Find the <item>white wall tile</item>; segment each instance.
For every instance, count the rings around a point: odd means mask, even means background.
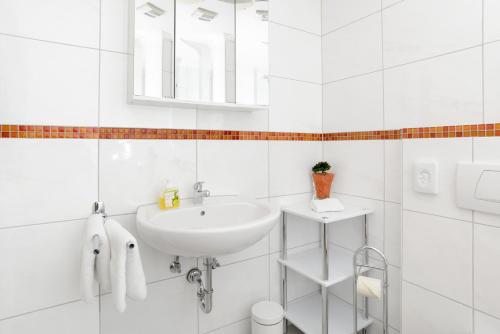
[[[125,334],[141,333],[156,334],[165,333],[166,331],[174,333],[193,334],[198,333],[197,322],[197,306],[196,287],[187,282],[184,276],[159,282],[148,285],[148,295],[145,301],[139,301],[127,300],[127,310],[123,313],[119,313],[115,308],[110,294],[103,296],[101,300],[101,334],[114,334],[118,333]]]
[[[10,254],[2,257],[2,265],[0,272],[2,279],[0,286],[0,319],[80,299],[79,279],[80,275],[81,238],[85,222],[86,221],[71,221],[5,229],[0,229],[0,254]]]
[[[0,226],[5,227],[82,218],[88,216],[93,202],[97,200],[97,141],[88,139],[82,140],[50,139],[5,139],[0,141],[0,153],[2,160],[0,167]]]
[[[223,327],[214,331],[208,332],[211,334],[250,334],[251,332],[251,319],[246,319],[236,323]]]
[[[0,33],[18,35],[31,38],[45,40],[90,47],[98,48],[99,44],[99,20],[100,0],[56,0],[48,1],[26,0],[22,1],[10,0],[5,0],[0,3]]]
[[[99,58],[98,51],[94,50],[0,35],[0,85],[2,92],[0,122],[11,124],[75,125],[80,126],[97,126],[98,114],[98,70]]]
[[[368,241],[369,245],[382,250],[384,249],[384,203],[381,201],[358,197],[338,194],[334,194],[334,197],[339,199],[342,203],[370,209],[374,212],[367,217],[367,223]],[[329,226],[330,242],[331,242],[354,251],[362,245],[363,230],[362,229],[363,218],[359,217]]]
[[[458,162],[472,162],[472,138],[448,138],[446,139],[427,139],[403,140],[403,208],[405,209],[465,220],[471,221],[472,217],[471,211],[459,208],[456,204],[455,195],[456,183],[456,166]],[[439,194],[435,195],[431,194],[418,193],[413,190],[413,177],[414,163],[418,161],[434,161],[438,163],[439,167]]]
[[[125,0],[101,0],[101,49],[124,53],[128,52],[128,34],[129,28],[128,24],[129,12],[128,13],[129,5],[129,1]]]
[[[381,20],[380,15],[373,15],[353,24],[345,27],[323,37],[323,80],[325,83],[352,76],[367,73],[381,69],[382,65],[381,26]]]
[[[498,88],[500,84],[500,42],[484,45],[484,123],[500,123],[500,97],[498,93]]]
[[[268,143],[264,141],[209,141],[198,141],[198,147],[197,151],[198,155],[198,180],[205,181],[205,188],[209,190],[212,195],[239,195],[252,198],[266,197],[268,194]]]
[[[500,321],[498,318],[494,318],[490,316],[480,312],[475,311],[474,313],[475,323],[475,333],[480,334],[495,334],[500,332]]]
[[[500,137],[479,137],[473,139],[473,158],[474,162],[481,163],[489,163],[500,164]],[[499,215],[485,213],[478,211],[474,211],[474,222],[491,225],[498,227],[500,227],[500,222]]]
[[[500,278],[500,270],[498,266],[494,264],[500,256],[500,228],[492,227],[481,225],[474,225],[474,264],[475,276],[474,285],[475,307],[480,310],[488,313],[500,318],[500,305],[498,301],[500,297],[500,291],[496,286]]]
[[[401,203],[402,189],[402,140],[386,140],[384,143],[384,151],[385,161],[384,165],[385,173],[385,200],[397,203]]]
[[[98,303],[89,304],[82,302],[75,302],[51,308],[0,321],[0,332],[3,334],[22,334],[43,333],[41,334],[56,333],[89,334],[99,334],[99,312]]]
[[[295,194],[310,192],[312,191],[312,183],[311,168],[322,158],[322,143],[313,141],[269,141],[270,165],[270,195],[273,196]]]
[[[266,236],[251,246],[239,252],[217,257],[218,262],[223,266],[228,265],[246,260],[253,258],[259,257],[265,255],[269,253],[269,237],[267,234]]]
[[[326,133],[331,132],[358,131],[377,130],[383,129],[384,124],[383,119],[383,94],[382,71],[327,84],[323,85],[324,130]]]
[[[498,19],[500,12],[500,3],[496,0],[484,0],[484,42],[490,42],[496,40],[500,40],[500,23]]]
[[[402,218],[401,205],[395,203],[385,202],[385,213],[384,252],[387,258],[388,262],[392,265],[397,266],[401,266],[401,222]]]
[[[318,84],[286,79],[270,77],[270,99],[269,122],[269,131],[285,132],[293,132],[322,133],[322,103],[321,99],[322,93],[322,86]]]
[[[270,21],[273,22],[286,25],[320,35],[321,33],[321,0],[311,0],[306,2],[301,0],[275,0],[269,2]]]
[[[269,25],[270,46],[269,49],[269,61],[270,75],[275,76],[317,83],[321,83],[321,38],[320,36],[271,23]],[[307,59],[307,66],[303,63]]]
[[[407,211],[403,211],[403,246],[402,253],[404,270],[403,275],[404,279],[468,305],[472,305],[472,272],[473,268],[472,249],[472,223]]]
[[[474,49],[448,55],[388,70],[385,73],[385,123],[387,129],[395,129],[407,127],[417,127],[462,124],[474,124],[482,122],[482,83],[481,48]]]
[[[187,108],[177,108],[162,106],[131,104],[127,102],[127,55],[111,52],[101,52],[100,89],[100,126],[125,127],[164,128],[173,128],[192,129],[196,128],[196,110]]]
[[[309,221],[292,215],[288,215],[287,219],[288,247],[289,249],[294,248],[308,244],[314,243],[319,241],[319,225],[310,221]],[[312,198],[312,194],[305,194],[276,197],[270,198],[270,204],[282,207],[288,205],[299,202],[307,202]],[[281,248],[280,240],[281,236],[281,221],[270,231],[270,252],[279,252]]]
[[[214,306],[210,314],[199,312],[199,324],[200,332],[204,333],[224,326],[249,317],[251,306],[258,301],[266,300],[268,296],[269,276],[268,257],[264,256],[251,260],[217,268],[213,273],[214,299]],[[237,299],[238,303],[235,303],[235,291],[238,291]]]
[[[422,0],[418,1],[404,1],[383,11],[384,60],[385,66],[391,66],[441,54],[448,52],[465,48],[480,44],[482,39],[482,10],[481,1],[455,0],[434,1],[430,0]]]
[[[402,2],[406,0],[382,0],[382,6],[383,8],[387,8],[388,7]]]
[[[381,1],[379,0],[323,0],[322,7],[322,22],[323,34],[329,33],[333,30],[381,10]]]
[[[197,128],[207,130],[219,130],[224,129],[224,130],[247,131],[268,131],[268,121],[269,109],[262,110],[246,111],[222,110],[215,110],[198,108],[197,115]]]
[[[403,298],[402,321],[402,333],[407,334],[442,334],[447,333],[452,334],[465,334],[472,333],[473,319],[472,309],[460,304],[403,281]]]
[[[369,141],[330,141],[324,143],[325,153],[325,160],[331,164],[335,176],[332,188],[333,192],[383,200],[384,196],[384,142],[371,140]]]
[[[133,235],[137,240],[143,266],[147,282],[154,282],[178,276],[185,276],[190,269],[196,266],[197,262],[196,258],[187,258],[181,257],[180,260],[182,272],[180,273],[172,273],[169,266],[175,254],[170,255],[150,247],[145,241],[141,239],[138,233],[136,223],[136,214],[113,216],[108,217],[117,221]],[[99,292],[103,295],[103,290]],[[106,293],[110,291],[105,291]]]
[[[101,140],[100,145],[100,199],[105,202],[108,214],[134,213],[139,205],[157,202],[160,191],[164,189],[166,180],[179,187],[181,198],[192,197],[192,187],[196,179],[196,142],[192,140]]]

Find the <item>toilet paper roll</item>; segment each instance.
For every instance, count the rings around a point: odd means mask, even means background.
[[[369,298],[373,298],[380,299],[381,295],[381,281],[378,279],[364,276],[360,276],[358,277],[357,286],[357,290],[358,294]]]

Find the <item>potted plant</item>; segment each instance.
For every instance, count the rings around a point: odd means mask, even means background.
[[[320,199],[329,198],[330,194],[331,187],[334,177],[334,173],[328,172],[331,168],[330,164],[327,162],[318,162],[312,169],[313,173],[312,175],[314,183],[316,194],[316,198]]]

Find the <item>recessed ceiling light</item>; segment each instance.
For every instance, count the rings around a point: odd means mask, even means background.
[[[204,8],[199,7],[193,12],[192,17],[198,18],[199,20],[206,21],[210,22],[211,21],[218,15],[218,13]]]
[[[137,7],[137,10],[150,17],[153,18],[159,17],[165,13],[165,10],[149,2],[147,2],[142,5]]]

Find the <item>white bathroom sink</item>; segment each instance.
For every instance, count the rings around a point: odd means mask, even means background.
[[[181,208],[164,211],[160,210],[156,205],[140,206],[137,213],[137,228],[142,239],[152,247],[168,254],[188,257],[217,256],[238,252],[256,243],[266,235],[278,221],[280,214],[279,208],[260,203],[248,201],[233,201],[235,202],[215,203],[196,205],[184,202]]]

